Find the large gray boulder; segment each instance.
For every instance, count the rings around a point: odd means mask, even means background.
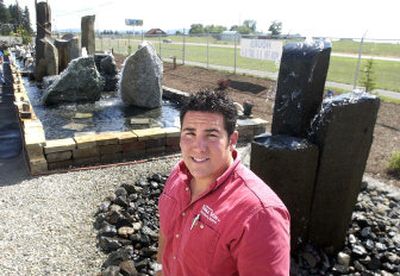
[[[72,60],[69,65],[62,73],[59,78],[51,84],[44,94],[42,100],[45,105],[51,105],[66,102],[93,102],[99,100],[103,85],[103,81],[95,65],[93,56],[86,57],[83,57]]]
[[[120,83],[120,91],[122,100],[127,104],[147,108],[156,108],[162,106],[162,87],[163,65],[161,60],[157,55],[155,50],[151,44],[145,42],[139,47],[141,47],[135,54],[131,55],[125,60]]]
[[[95,62],[97,69],[103,78],[105,83],[104,86],[103,91],[115,91],[118,89],[118,85],[119,79],[118,72],[114,57],[112,55],[108,54],[100,54],[96,53],[94,56]]]

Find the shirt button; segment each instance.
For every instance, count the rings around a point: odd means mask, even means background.
[[[181,236],[178,234],[176,234],[176,238],[179,238]]]
[[[187,214],[184,212],[183,211],[181,215],[184,216]]]
[[[200,228],[203,229],[204,229],[204,225],[202,224],[200,224]]]
[[[185,191],[189,191],[189,187],[187,187],[186,186]]]
[[[176,256],[173,256],[173,260],[176,260]]]

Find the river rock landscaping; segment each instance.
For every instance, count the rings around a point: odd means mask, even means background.
[[[329,249],[324,250],[307,243],[297,252],[292,255],[291,268],[291,275],[400,275],[400,195],[398,189],[391,190],[386,187],[378,185],[372,179],[363,183],[347,234],[343,250],[337,254],[329,254]],[[108,253],[108,257],[104,262],[101,269],[101,276],[118,275],[154,275],[153,265],[156,259],[158,234],[159,229],[158,222],[157,200],[168,176],[157,173],[138,180],[133,184],[122,183],[118,188],[99,205],[94,225],[98,232],[97,238],[98,244],[102,251]]]

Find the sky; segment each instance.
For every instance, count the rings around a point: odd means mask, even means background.
[[[352,38],[360,38],[365,34],[365,38],[390,39],[400,39],[400,0],[394,0],[304,0],[277,0],[273,1],[263,0],[196,0],[152,0],[148,1],[118,0],[48,0],[52,14],[52,30],[60,30],[70,28],[80,28],[81,17],[87,15],[96,15],[95,28],[101,30],[148,30],[152,28],[160,28],[164,30],[181,29],[189,29],[191,24],[199,23],[205,25],[223,25],[229,29],[232,25],[240,25],[246,19],[256,20],[258,31],[267,31],[272,21],[276,20],[282,22],[283,33],[293,34],[298,33],[304,36],[314,36]],[[34,0],[17,0],[21,7],[28,6],[31,16],[31,22],[36,23]],[[125,18],[136,19],[142,19],[145,24],[141,27],[125,26]],[[15,4],[15,0],[3,0],[6,5]]]

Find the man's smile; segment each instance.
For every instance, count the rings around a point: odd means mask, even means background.
[[[192,160],[196,163],[203,163],[209,160],[209,158],[203,157],[205,158],[200,158],[192,157]]]

